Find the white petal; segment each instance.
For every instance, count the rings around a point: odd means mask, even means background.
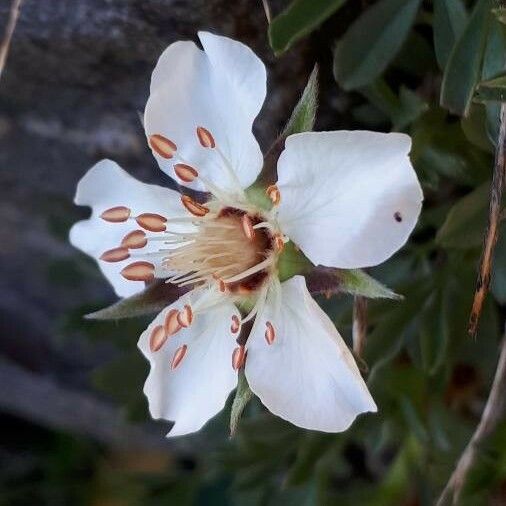
[[[101,270],[113,286],[118,296],[125,297],[142,290],[145,286],[144,282],[126,280],[119,273],[126,265],[143,258],[130,259],[114,263],[108,263],[98,259],[105,251],[119,246],[123,237],[131,231],[140,228],[133,219],[122,223],[110,223],[100,219],[100,214],[107,209],[118,206],[125,206],[131,209],[131,217],[145,212],[161,214],[166,217],[190,216],[181,203],[179,194],[173,190],[140,182],[128,174],[115,163],[109,160],[102,160],[90,169],[79,182],[75,197],[75,204],[92,206],[92,217],[75,224],[70,231],[70,240],[73,245],[96,259]],[[160,242],[139,250],[132,250],[136,254],[150,252],[154,247],[158,249]],[[170,227],[176,230],[189,229],[188,225],[175,224]],[[158,262],[150,256],[147,260],[156,265]],[[148,236],[156,233],[146,232]]]
[[[406,242],[417,221],[421,208],[423,196],[421,188],[408,156],[412,143],[407,135],[395,133],[387,134],[365,131],[305,132],[291,136],[286,141],[286,146],[278,162],[278,187],[281,193],[281,201],[279,207],[279,219],[282,229],[304,252],[313,263],[340,268],[358,268],[376,265],[386,260]]]
[[[138,345],[141,350],[150,363],[151,369],[144,388],[144,392],[148,399],[151,416],[156,419],[162,418],[176,422],[169,435],[170,437],[182,435],[197,431],[211,418],[223,409],[228,396],[237,384],[237,374],[232,367],[232,352],[237,345],[230,329],[232,315],[238,315],[237,309],[231,303],[216,307],[203,314],[197,314],[191,326],[168,338],[159,351],[151,352],[149,343],[151,332],[157,325],[163,325],[167,312],[174,308],[181,309],[190,299],[195,297],[193,292],[184,296],[160,313],[141,336]],[[184,345],[188,347],[183,359],[175,369],[170,368],[175,351]]]
[[[378,410],[346,345],[330,320],[309,294],[303,277],[296,276],[282,284],[281,306],[279,312],[274,311],[274,301],[268,300],[266,308],[261,316],[255,331],[248,339],[245,373],[251,389],[271,412],[300,427],[328,432],[338,432],[346,430],[359,413]],[[274,326],[276,337],[270,346],[264,336],[267,320]]]
[[[261,151],[252,132],[252,124],[262,106],[266,93],[266,73],[264,65],[248,47],[234,40],[200,31],[199,36],[205,51],[200,50],[192,41],[181,41],[171,44],[162,54],[152,75],[150,96],[146,106],[144,123],[147,137],[156,134],[162,135],[176,144],[178,156],[168,160],[153,152],[162,170],[174,177],[173,165],[178,162],[188,163],[198,170],[199,174],[223,188],[232,189],[232,180],[216,149],[206,149],[199,144],[196,132],[197,126],[204,127],[212,133],[218,147],[228,159],[242,186],[246,187],[253,183],[262,167],[263,159]],[[197,179],[187,185],[196,189],[205,189]]]

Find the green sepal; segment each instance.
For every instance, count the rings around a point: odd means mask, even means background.
[[[232,404],[230,418],[230,436],[233,437],[236,432],[240,419],[245,408],[254,395],[249,386],[243,369],[240,369],[238,376],[238,384],[233,402]]]
[[[172,284],[165,283],[163,280],[157,280],[146,287],[143,291],[132,296],[122,299],[110,306],[95,312],[86,315],[84,318],[94,320],[114,320],[140,316],[157,313],[175,301],[181,296],[188,291],[188,287],[185,289]]]
[[[289,120],[280,136],[276,140],[265,156],[263,168],[252,188],[264,188],[277,182],[277,163],[285,144],[285,139],[292,134],[310,131],[313,129],[317,110],[318,94],[318,66],[315,65],[300,99],[293,110]]]
[[[355,269],[347,270],[318,266],[311,270],[306,276],[306,281],[309,291],[314,295],[320,294],[331,295],[338,293],[346,293],[357,296],[361,296],[374,299],[383,298],[397,300],[403,300],[402,296],[397,294],[387,287],[360,269]]]

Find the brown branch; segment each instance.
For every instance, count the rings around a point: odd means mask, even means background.
[[[480,421],[472,437],[461,456],[451,477],[437,501],[436,506],[442,506],[446,504],[451,500],[453,505],[458,504],[460,496],[466,481],[467,476],[475,461],[481,445],[495,430],[504,417],[506,409],[506,397],[504,393],[506,390],[506,335],[502,339],[500,355],[495,375],[489,396]]]
[[[12,37],[14,33],[21,6],[22,0],[13,0],[11,5],[8,22],[5,31],[4,37],[0,45],[0,79],[1,79],[8,55]]]
[[[504,185],[506,166],[506,106],[504,103],[501,108],[500,119],[500,130],[498,138],[492,183],[490,193],[490,200],[488,224],[484,239],[479,271],[474,299],[469,321],[468,331],[470,335],[475,336],[484,301],[490,285],[494,251],[498,237],[501,213],[501,202]]]
[[[355,355],[359,360],[361,359],[366,342],[367,334],[367,298],[360,296],[354,298],[353,315],[353,324],[352,328],[353,346],[353,351]]]

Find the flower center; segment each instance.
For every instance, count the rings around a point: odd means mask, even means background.
[[[168,254],[162,265],[174,274],[167,281],[181,285],[217,281],[220,291],[243,294],[258,290],[274,267],[277,255],[274,236],[267,221],[266,223],[260,214],[252,213],[233,207],[223,207],[210,212],[203,218],[194,222],[196,228],[195,232],[180,237],[180,245]]]

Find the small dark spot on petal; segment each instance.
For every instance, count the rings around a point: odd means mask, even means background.
[[[398,222],[402,222],[402,217],[401,213],[397,211],[397,212],[394,213],[394,219]]]

